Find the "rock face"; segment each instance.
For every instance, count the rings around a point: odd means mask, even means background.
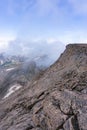
[[[72,44],[67,46],[65,51],[64,52],[60,57],[58,61],[47,70],[36,80],[34,82],[23,87],[12,95],[11,94],[8,98],[0,100],[0,130],[87,130],[87,45],[85,44]]]

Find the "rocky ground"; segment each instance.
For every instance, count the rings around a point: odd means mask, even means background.
[[[85,44],[73,44],[67,46],[66,49],[57,62],[50,67],[41,75],[37,79],[21,88],[13,94],[6,98],[1,100],[0,103],[0,130],[87,130],[87,45]]]

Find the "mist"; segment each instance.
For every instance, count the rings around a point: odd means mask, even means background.
[[[62,43],[58,41],[53,42],[43,41],[29,41],[31,42],[19,40],[12,40],[14,41],[10,41],[8,44],[8,46],[6,50],[5,51],[5,56],[19,56],[26,57],[27,62],[30,61],[35,61],[37,65],[42,66],[42,65],[45,66],[49,66],[55,62],[59,57],[62,52],[64,51],[65,47],[66,46]]]
[[[59,58],[60,54],[64,51],[66,45],[58,41],[54,42],[44,41],[29,41],[17,40],[13,40],[9,42],[7,47],[2,51],[1,50],[0,57],[0,92],[1,98],[5,95],[7,96],[9,95],[5,93],[9,93],[9,92],[11,85],[12,87],[11,91],[14,87],[14,85],[18,86],[19,85],[24,86],[28,83],[32,81],[34,80],[32,79],[37,79],[42,73],[43,75],[44,70],[45,70],[50,66]]]

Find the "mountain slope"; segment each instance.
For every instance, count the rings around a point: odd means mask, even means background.
[[[39,78],[30,84],[26,85],[26,86],[21,88],[20,91],[16,91],[12,96],[11,94],[8,98],[0,100],[0,130],[52,130],[87,130],[87,45],[85,44],[71,44],[67,46],[65,51],[64,52],[60,57],[58,61],[45,71]]]

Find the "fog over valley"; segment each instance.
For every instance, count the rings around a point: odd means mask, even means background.
[[[30,60],[34,60],[36,61],[42,58],[44,58],[44,60],[42,60],[42,65],[45,64],[50,65],[56,61],[60,55],[64,50],[65,49],[65,45],[61,42],[57,41],[53,42],[43,41],[33,41],[29,42],[31,41],[28,42],[19,40],[15,40],[13,41],[9,41],[8,45],[6,47],[3,51],[2,54],[3,52],[4,56],[8,57],[13,56],[20,56],[28,58],[26,59],[30,61]]]
[[[7,98],[9,96],[20,88],[19,86],[23,87],[24,86],[28,83],[32,81],[34,79],[38,78],[39,75],[55,62],[56,62],[61,54],[65,49],[65,44],[61,43],[63,42],[55,41],[55,42],[53,41],[49,42],[45,40],[46,41],[39,40],[41,41],[32,41],[30,42],[22,40],[12,40],[7,43],[4,43],[5,48],[3,50],[1,46],[0,60],[0,97],[3,99]]]

